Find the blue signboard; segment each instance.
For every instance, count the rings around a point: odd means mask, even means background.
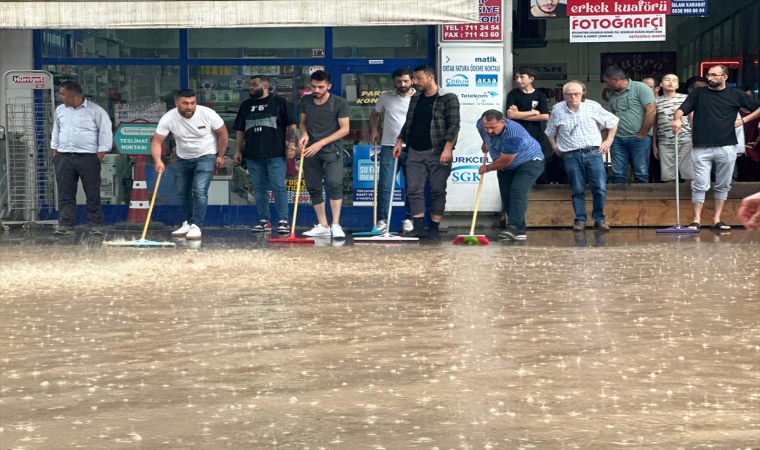
[[[354,145],[353,150],[353,206],[372,206],[374,198],[374,147],[370,145]],[[399,168],[394,187],[393,206],[403,206],[404,196],[404,178]],[[378,205],[378,208],[387,208],[387,205]],[[378,171],[379,169],[380,160],[378,160]],[[378,157],[382,154],[379,150]]]
[[[671,15],[691,15],[704,16],[708,15],[708,0],[671,0]]]

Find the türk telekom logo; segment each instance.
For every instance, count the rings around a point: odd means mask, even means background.
[[[12,77],[12,82],[19,84],[30,84],[45,83],[45,78],[42,76],[22,76],[18,75]]]

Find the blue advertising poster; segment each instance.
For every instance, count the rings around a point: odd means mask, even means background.
[[[704,16],[708,15],[708,0],[671,0],[671,15],[695,15]]]
[[[373,206],[374,182],[374,147],[370,145],[355,145],[353,148],[353,206]],[[403,206],[404,192],[404,178],[399,167],[394,186],[393,206]],[[381,155],[380,147],[378,147],[378,157]],[[378,171],[379,169],[380,160],[378,160]]]

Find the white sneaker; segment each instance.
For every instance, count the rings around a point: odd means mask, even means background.
[[[345,239],[345,234],[342,228],[339,224],[333,224],[330,229],[333,239]]]
[[[331,234],[330,228],[324,227],[320,224],[316,224],[312,229],[308,231],[303,233],[304,236],[313,237],[326,236],[330,236]]]
[[[186,236],[190,230],[191,226],[189,225],[187,221],[185,221],[180,228],[176,230],[171,233],[172,237],[178,238]]]
[[[405,219],[403,223],[403,231],[408,233],[412,231],[414,227],[413,224],[412,220],[408,219]]]
[[[186,240],[200,240],[201,238],[201,229],[196,225],[194,224],[189,227],[189,231],[187,233],[185,237]]]
[[[377,230],[383,232],[387,231],[387,227],[388,227],[386,222],[382,220],[378,221],[376,226]]]

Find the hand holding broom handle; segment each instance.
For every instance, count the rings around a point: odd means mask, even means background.
[[[485,173],[480,176],[479,186],[478,188],[475,206],[474,209],[472,222],[470,231],[470,235],[474,235],[474,231],[479,204],[482,189],[483,181]],[[485,154],[483,157],[483,165],[485,168],[487,161],[487,157]]]
[[[150,220],[158,189],[161,177],[163,172],[158,172],[158,174],[151,201],[149,207],[148,213],[142,234],[141,240],[144,240],[149,226]]]
[[[374,149],[374,168],[373,177],[374,181],[373,204],[373,226],[377,226],[377,201],[378,191],[377,193],[378,185],[378,164],[377,160],[378,156],[377,149],[377,145],[375,142]]]

